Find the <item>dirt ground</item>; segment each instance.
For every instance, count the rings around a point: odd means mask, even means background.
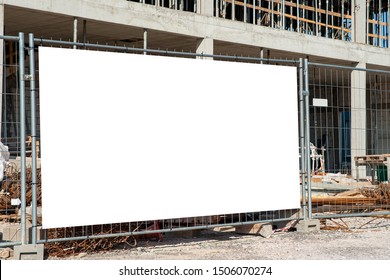
[[[258,259],[269,260],[390,260],[390,218],[361,217],[359,218],[349,218],[326,220],[326,224],[322,223],[322,229],[325,225],[331,229],[312,232],[274,232],[268,239],[260,236],[238,234],[233,232],[216,232],[209,230],[201,232],[197,237],[187,238],[179,238],[165,237],[163,241],[138,241],[136,247],[89,254],[83,253],[66,258],[66,259],[107,260],[133,260],[137,259],[146,260],[165,260],[254,260]],[[47,259],[58,259],[53,256]]]

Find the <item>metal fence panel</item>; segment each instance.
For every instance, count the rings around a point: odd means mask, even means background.
[[[1,175],[0,196],[1,238],[0,246],[10,246],[24,244],[28,242],[28,233],[26,230],[26,200],[31,201],[26,195],[26,177],[25,152],[26,147],[25,134],[25,121],[24,68],[24,36],[20,32],[19,37],[3,36],[0,39],[6,51],[4,52],[1,66],[2,72],[2,89],[1,102],[2,106],[1,125],[1,163]]]
[[[390,72],[356,67],[311,63],[307,60],[277,60],[246,57],[199,54],[68,42],[40,39],[35,39],[30,33],[27,48],[22,33],[17,37],[1,37],[5,45],[4,55],[1,134],[2,142],[9,147],[11,162],[6,168],[2,184],[0,201],[2,239],[0,246],[10,246],[24,244],[50,244],[52,251],[61,250],[57,242],[70,242],[70,248],[75,248],[75,242],[86,240],[99,242],[91,243],[93,248],[110,247],[114,243],[130,242],[132,236],[139,236],[161,240],[164,233],[170,232],[252,224],[258,223],[289,224],[301,219],[338,217],[345,216],[370,216],[390,214],[389,207],[390,193],[388,185],[389,177],[388,163],[390,143],[389,86]],[[142,53],[150,55],[160,55],[235,61],[241,63],[265,63],[297,66],[299,111],[297,118],[299,122],[302,209],[293,209],[247,213],[225,213],[220,215],[134,222],[41,230],[41,221],[39,135],[39,71],[36,53],[38,45],[84,48],[99,51]],[[14,204],[20,199],[20,205],[11,205],[11,197]],[[12,231],[14,236],[6,235]],[[109,238],[109,242],[100,241]]]
[[[292,209],[246,213],[223,213],[219,215],[196,217],[185,217],[173,219],[134,222],[99,225],[88,225],[77,227],[61,228],[45,230],[41,230],[41,211],[42,203],[40,197],[40,157],[39,150],[40,144],[39,115],[39,62],[37,58],[37,46],[41,45],[68,48],[76,47],[90,50],[135,53],[145,53],[151,55],[175,56],[193,58],[211,58],[217,60],[224,60],[235,61],[239,63],[267,63],[272,64],[298,66],[300,61],[290,60],[278,60],[233,56],[199,54],[170,51],[129,48],[125,47],[57,41],[53,40],[35,39],[31,33],[25,45],[22,32],[13,42],[20,42],[14,49],[18,51],[19,61],[6,59],[3,69],[15,75],[13,89],[10,80],[11,76],[7,74],[5,81],[9,84],[4,86],[3,102],[2,139],[6,140],[10,136],[16,140],[14,146],[8,141],[13,159],[18,157],[20,173],[16,173],[16,179],[7,178],[2,185],[6,190],[13,179],[18,183],[18,192],[14,195],[21,198],[22,206],[6,206],[2,213],[7,215],[20,209],[19,214],[15,213],[15,222],[21,228],[17,231],[23,233],[14,243],[10,243],[6,240],[0,241],[0,246],[4,246],[24,244],[51,244],[50,251],[60,250],[57,242],[71,242],[73,249],[75,242],[86,240],[98,240],[90,246],[100,247],[110,247],[114,243],[130,242],[130,236],[140,236],[150,238],[161,239],[164,233],[170,232],[252,224],[258,223],[289,224],[303,218],[303,213],[297,209]],[[301,145],[301,154],[309,155],[304,146]],[[302,174],[305,174],[306,162],[302,161]],[[15,57],[9,55],[10,49],[5,48],[7,57]],[[102,242],[103,238],[109,238],[109,242]],[[297,68],[300,73],[303,69],[302,65]],[[303,186],[302,190],[306,198],[306,190]],[[301,139],[306,139],[301,130]],[[303,83],[297,81],[297,87]],[[301,112],[304,103],[301,103]],[[303,91],[299,90],[302,97]],[[14,69],[13,72],[7,69]]]
[[[309,68],[310,86],[310,106],[311,172],[313,216],[317,218],[348,216],[376,215],[389,213],[389,193],[387,163],[389,144],[388,134],[389,104],[387,100],[389,95],[388,84],[390,72],[354,67],[348,67],[311,63]]]

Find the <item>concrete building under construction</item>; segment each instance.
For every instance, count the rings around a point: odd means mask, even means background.
[[[314,100],[310,108],[311,142],[317,147],[325,146],[325,171],[352,173],[355,166],[354,157],[369,154],[387,154],[390,147],[388,128],[390,127],[388,76],[385,71],[390,70],[388,1],[384,0],[195,0],[40,0],[33,1],[15,0],[0,0],[0,13],[1,31],[3,35],[16,36],[19,32],[32,33],[38,38],[124,46],[148,49],[172,50],[204,54],[218,54],[269,59],[292,59],[307,58],[310,62],[330,66],[326,69],[313,67],[310,76],[310,95],[312,99],[327,100],[326,106],[317,105]],[[15,136],[17,116],[16,96],[4,94],[2,98],[2,120],[1,137],[5,139]],[[3,93],[11,92],[16,84],[15,72],[6,69],[6,65],[12,65],[17,58],[17,51],[11,42],[1,44],[4,65],[2,83]],[[254,90],[262,87],[254,81],[248,81],[238,73],[232,73],[223,83],[253,83]],[[188,76],[188,82],[201,83],[197,78]],[[157,74],[150,68],[150,80]],[[172,83],[175,76],[172,72]]]

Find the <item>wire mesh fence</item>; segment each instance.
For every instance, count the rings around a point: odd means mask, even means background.
[[[166,232],[170,232],[240,225],[248,225],[261,222],[287,225],[290,222],[299,220],[303,217],[299,209],[291,209],[272,211],[263,211],[247,213],[221,213],[217,215],[196,217],[180,217],[172,219],[155,220],[97,225],[90,225],[42,230],[41,170],[40,162],[39,95],[39,67],[38,54],[38,46],[53,46],[65,48],[71,48],[76,47],[90,50],[146,54],[192,58],[210,58],[217,60],[234,61],[238,63],[262,63],[282,65],[298,66],[298,60],[278,60],[233,56],[199,54],[170,51],[140,49],[124,47],[92,44],[65,42],[52,40],[36,39],[30,33],[28,45],[24,40],[24,36],[10,38],[16,49],[24,51],[17,57],[23,57],[23,63],[14,60],[3,65],[3,71],[15,74],[13,86],[10,81],[10,75],[6,75],[6,80],[8,87],[4,86],[3,97],[2,139],[9,149],[11,158],[15,163],[15,167],[11,175],[5,178],[2,183],[2,197],[7,197],[6,204],[2,209],[3,233],[9,228],[8,222],[11,221],[19,228],[15,231],[26,234],[10,237],[3,234],[0,246],[9,246],[13,244],[46,244],[51,252],[57,252],[64,247],[59,244],[66,244],[66,248],[74,248],[69,251],[77,251],[80,246],[85,250],[86,246],[91,249],[109,248],[118,243],[127,243],[131,245],[135,237],[161,240]],[[10,205],[10,198],[20,198],[21,203],[17,205]],[[12,145],[6,136],[14,136],[16,145]],[[8,36],[2,39],[8,44]],[[22,127],[26,134],[20,135]],[[10,50],[6,49],[7,60]],[[6,69],[14,67],[13,72]],[[11,184],[14,190],[10,193]],[[20,101],[22,94],[23,106]],[[20,119],[24,120],[23,124]]]
[[[10,159],[4,166],[4,177],[1,184],[0,210],[2,239],[0,246],[8,246],[24,244],[45,244],[52,254],[64,251],[64,243],[68,253],[84,250],[109,249],[122,242],[132,246],[137,238],[161,240],[165,233],[171,232],[265,223],[272,223],[275,229],[280,225],[289,227],[298,220],[310,218],[321,218],[347,216],[371,216],[389,214],[390,197],[388,164],[390,139],[389,130],[389,72],[362,68],[312,63],[302,60],[262,59],[250,57],[199,54],[69,42],[41,39],[35,39],[30,33],[28,45],[20,33],[19,37],[2,37],[5,47],[4,61],[2,65],[3,81],[1,134],[2,142],[8,149]],[[301,209],[286,209],[245,213],[222,213],[210,216],[188,217],[120,223],[57,228],[42,230],[42,219],[39,112],[39,75],[38,46],[75,47],[98,51],[106,51],[193,58],[209,58],[240,63],[261,63],[296,66],[298,71],[297,80],[299,112],[297,118],[299,122],[300,153],[301,191]],[[275,179],[275,187],[284,181]],[[4,149],[2,156],[7,156]]]
[[[312,63],[310,67],[310,92],[311,96],[310,111],[311,167],[313,217],[323,217],[372,215],[389,213],[389,190],[387,172],[387,152],[388,148],[387,119],[388,104],[386,101],[388,97],[387,82],[390,72],[374,70],[355,67],[346,67],[318,64]]]
[[[2,112],[0,152],[0,165],[1,175],[0,195],[1,237],[5,245],[16,245],[21,244],[21,240],[25,233],[25,229],[20,222],[21,211],[19,211],[22,200],[25,200],[26,191],[22,186],[24,181],[25,171],[23,176],[20,167],[20,159],[22,155],[22,147],[20,129],[21,125],[21,109],[20,105],[22,100],[20,93],[22,86],[20,73],[20,62],[24,55],[23,50],[19,49],[18,37],[8,37],[7,40],[2,41],[4,52],[1,67],[1,74],[2,97],[1,101],[2,107]]]

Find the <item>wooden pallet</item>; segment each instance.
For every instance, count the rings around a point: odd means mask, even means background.
[[[380,155],[373,155],[357,156],[353,159],[355,159],[356,166],[377,165],[385,165],[383,164],[387,163],[387,158],[390,157],[390,154],[382,154]]]

